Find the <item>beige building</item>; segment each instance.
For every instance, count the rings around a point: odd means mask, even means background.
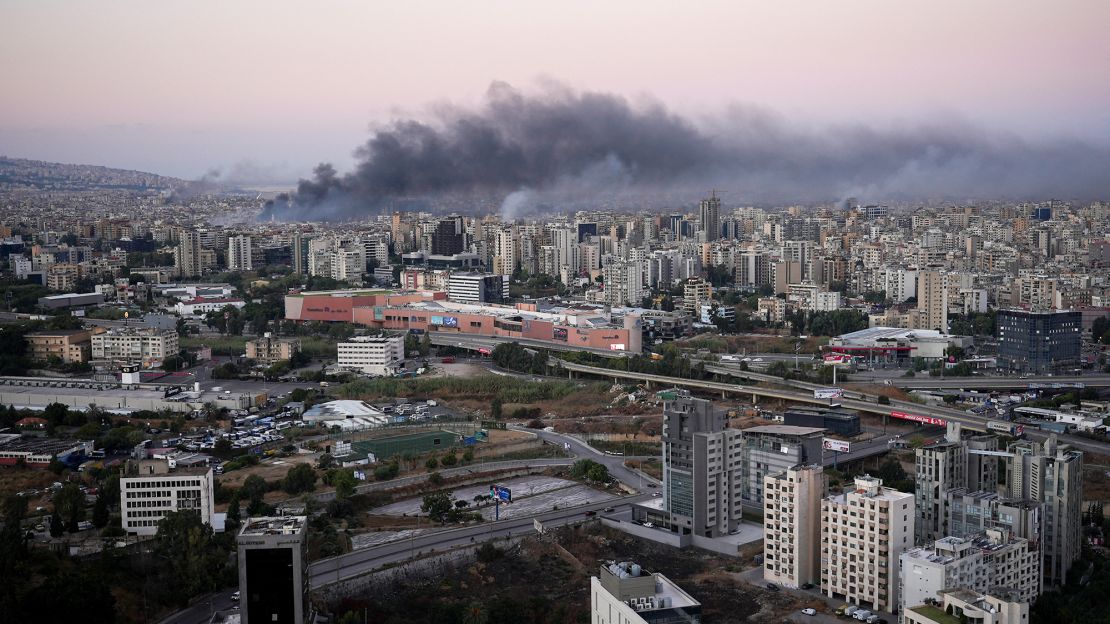
[[[160,366],[165,359],[180,352],[178,333],[173,329],[161,330],[154,328],[127,328],[117,328],[92,336],[91,343],[91,359],[96,360],[111,360],[141,363],[145,366]]]
[[[947,323],[948,301],[945,276],[940,270],[923,270],[918,272],[917,279],[918,314],[919,319],[915,329],[935,329],[947,334]]]
[[[962,589],[941,592],[936,605],[920,605],[905,609],[902,615],[904,624],[949,624],[953,622],[967,622],[971,624],[1027,624],[1029,620],[1029,603],[1013,600],[1008,596],[995,596]]]
[[[710,283],[699,278],[690,278],[683,286],[683,311],[689,316],[696,319],[699,317],[700,305],[711,303],[712,299],[712,287]]]
[[[821,501],[825,494],[826,480],[822,467],[818,465],[792,467],[784,472],[768,475],[764,479],[764,580],[786,587],[795,588],[808,583],[816,585],[821,582]]]
[[[855,478],[853,485],[845,493],[822,500],[822,524],[821,591],[827,596],[842,599],[849,603],[890,612],[898,605],[899,558],[904,551],[913,547],[914,527],[914,510],[913,495],[882,486],[882,479],[862,475]]]
[[[300,340],[295,338],[275,338],[268,332],[262,337],[246,342],[245,349],[246,357],[264,365],[271,365],[277,362],[289,360],[300,351]]]
[[[60,330],[29,333],[25,337],[29,345],[31,359],[35,361],[46,361],[53,356],[68,364],[88,362],[91,354],[91,332],[87,330]]]

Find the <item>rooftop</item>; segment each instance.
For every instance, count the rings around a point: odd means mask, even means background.
[[[943,610],[937,607],[929,605],[920,605],[922,606],[912,607],[910,610],[931,620],[940,624],[961,624],[960,618],[948,614]]]
[[[314,406],[303,415],[305,419],[319,418],[324,419],[331,417],[337,419],[367,417],[379,417],[385,414],[362,401],[356,400],[336,400]]]
[[[808,436],[817,434],[827,431],[823,428],[786,425],[763,425],[740,430],[745,434],[768,434],[777,435]]]
[[[301,533],[304,529],[307,518],[303,516],[284,516],[280,517],[260,517],[249,520],[243,527],[240,533],[241,536],[260,535],[292,535]]]

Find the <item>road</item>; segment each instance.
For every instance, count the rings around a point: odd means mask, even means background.
[[[160,624],[209,624],[212,614],[217,611],[230,610],[238,605],[230,598],[237,589],[229,589],[203,597],[192,605],[161,620]]]
[[[589,511],[598,512],[612,505],[617,513],[621,513],[632,504],[650,499],[650,495],[643,494],[623,498],[617,501],[612,500],[587,504],[572,508],[561,509],[523,518],[515,518],[444,530],[411,537],[408,541],[393,542],[313,562],[309,567],[309,589],[316,589],[335,582],[361,575],[387,565],[409,560],[418,556],[497,539],[534,533],[534,520],[538,519],[546,527],[554,527],[585,520]]]
[[[740,385],[713,381],[688,379],[609,369],[566,362],[560,362],[563,369],[572,373],[576,372],[617,379],[627,379],[655,384],[662,388],[669,387],[686,387],[719,392],[723,394],[747,394],[796,402],[823,405],[828,405],[828,400],[813,398],[812,391],[798,392],[793,390]],[[921,405],[916,403],[893,400],[888,404],[879,404],[872,395],[862,395],[866,400],[847,398],[838,399],[837,403],[848,409],[889,416],[894,412],[900,412],[958,423],[967,428],[982,431],[986,431],[986,423],[989,419],[953,408]],[[1110,455],[1110,444],[1068,435],[1058,435],[1057,439],[1083,451]],[[1035,440],[1045,440],[1049,434],[1026,429],[1026,437]],[[809,385],[796,382],[786,382],[780,378],[779,382],[802,387]]]

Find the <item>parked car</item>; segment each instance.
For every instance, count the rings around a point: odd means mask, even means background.
[[[808,616],[815,616],[816,614],[816,610],[812,608],[805,608],[801,610],[801,613]]]
[[[241,596],[241,595],[240,591],[236,590],[231,596],[231,600],[234,601],[239,601]]]
[[[773,583],[767,583],[766,585],[767,589],[773,591],[777,592],[781,590],[780,589],[779,586]]]
[[[805,583],[801,585],[801,589],[806,590],[812,589],[814,588],[814,584],[810,583]]]

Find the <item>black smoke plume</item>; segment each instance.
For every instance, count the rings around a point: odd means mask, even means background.
[[[710,187],[729,189],[730,202],[760,204],[836,201],[850,195],[869,201],[928,199],[1090,199],[1110,196],[1110,146],[1072,139],[1033,141],[952,121],[882,129],[852,125],[805,130],[766,110],[733,105],[724,114],[696,122],[676,115],[657,102],[635,105],[620,96],[552,87],[528,95],[503,83],[494,83],[477,111],[443,106],[427,120],[401,119],[377,130],[356,153],[358,165],[342,176],[329,164],[318,165],[312,179],[301,180],[295,195],[269,203],[262,216],[301,220],[357,217],[391,209],[404,202],[493,196],[507,218],[541,207],[622,205],[661,206],[683,193],[694,199]]]

